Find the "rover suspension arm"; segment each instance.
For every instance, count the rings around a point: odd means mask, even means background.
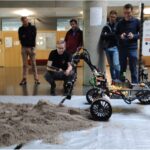
[[[97,67],[92,64],[89,52],[85,49],[82,49],[82,52],[78,51],[74,54],[72,58],[73,74],[72,80],[71,80],[68,82],[67,82],[66,86],[68,90],[66,91],[68,91],[67,94],[62,100],[59,104],[61,104],[59,105],[63,104],[66,99],[70,100],[72,95],[72,92],[74,85],[75,82],[77,77],[77,70],[76,72],[77,68],[77,65],[81,59],[84,60],[91,70],[93,72],[98,72]]]

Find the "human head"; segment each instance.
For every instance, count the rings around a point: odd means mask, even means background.
[[[109,14],[109,22],[111,23],[115,23],[117,18],[117,12],[115,10],[111,10]]]
[[[29,22],[27,17],[26,16],[22,16],[24,17],[21,17],[21,21],[23,26],[28,26],[28,24]]]
[[[128,20],[126,21],[130,20],[131,16],[132,18],[133,12],[133,6],[131,4],[127,4],[123,7],[123,11],[125,20]]]
[[[78,26],[77,20],[75,19],[71,19],[70,21],[70,25],[73,30],[77,28]]]
[[[58,54],[61,55],[64,53],[66,46],[65,41],[61,40],[59,41],[57,41],[56,45]]]

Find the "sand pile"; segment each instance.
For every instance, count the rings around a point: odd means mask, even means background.
[[[28,104],[22,104],[0,103],[0,146],[6,146],[10,145],[15,144],[25,143],[31,140],[42,139],[47,142],[54,143],[58,143],[62,142],[58,137],[59,133],[63,132],[64,131],[71,131],[83,129],[94,126],[94,122],[91,121],[93,120],[89,120],[90,114],[88,110],[84,110],[65,107],[59,107],[56,105],[43,101],[39,101],[36,105]]]

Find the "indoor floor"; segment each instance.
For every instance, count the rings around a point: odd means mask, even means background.
[[[0,95],[50,95],[50,86],[48,82],[44,79],[44,75],[46,71],[46,67],[45,66],[39,67],[38,65],[38,69],[39,77],[41,83],[40,85],[36,85],[34,84],[34,80],[31,68],[29,66],[27,80],[27,85],[25,86],[20,86],[19,83],[21,81],[22,77],[22,68],[20,67],[13,67],[7,68],[4,67],[0,68],[0,80],[1,78],[0,85]],[[78,70],[78,78],[75,84],[75,86],[73,92],[76,95],[82,95],[83,93],[83,69],[79,67]],[[61,81],[56,81],[57,86],[56,89],[56,94],[58,95],[62,95],[63,93],[63,82]]]
[[[9,68],[5,67],[1,67],[0,70],[0,80],[1,78],[0,85],[0,95],[50,95],[50,86],[46,80],[44,79],[44,75],[46,71],[46,67],[44,66],[38,66],[39,79],[40,79],[41,84],[36,86],[34,83],[34,81],[32,71],[30,67],[29,67],[27,79],[27,85],[25,86],[20,86],[19,83],[21,81],[22,77],[22,68],[20,67],[11,67]],[[82,67],[78,67],[78,73],[77,80],[75,83],[74,89],[73,92],[74,95],[85,95],[88,89],[92,87],[88,86],[83,86],[83,69]],[[62,95],[63,93],[63,83],[62,81],[58,81],[56,82],[57,86],[56,91],[56,95]],[[106,76],[108,81],[110,82],[110,78],[109,67],[107,67],[106,72]],[[130,75],[129,70],[127,71],[128,79],[130,79]]]

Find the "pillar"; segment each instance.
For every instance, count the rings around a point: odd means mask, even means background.
[[[91,60],[93,64],[101,69],[101,71],[105,71],[105,59],[103,50],[100,50],[98,45],[101,32],[101,31],[103,27],[106,23],[107,17],[107,0],[103,0],[101,1],[85,1],[84,4],[83,12],[84,18],[84,47],[88,50],[90,54]],[[89,80],[91,76],[92,75],[89,67],[85,64],[84,65],[84,85],[89,85]]]

